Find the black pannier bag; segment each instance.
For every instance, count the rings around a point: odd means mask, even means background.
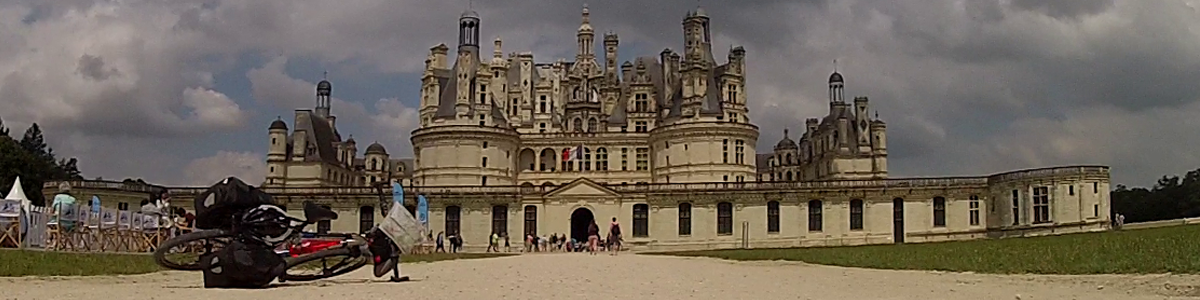
[[[203,272],[204,288],[264,288],[285,272],[287,266],[285,260],[270,248],[255,242],[243,242],[236,239],[223,249],[202,256],[200,261]]]
[[[194,205],[196,210],[195,227],[199,229],[231,229],[233,216],[237,213],[266,204],[275,205],[271,196],[260,190],[247,184],[235,177],[229,177],[215,184],[196,197]]]

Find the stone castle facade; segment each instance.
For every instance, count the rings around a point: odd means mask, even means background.
[[[829,79],[829,113],[823,119],[807,119],[805,131],[795,143],[787,133],[771,152],[756,154],[758,130],[747,115],[745,49],[733,47],[725,63],[717,64],[711,47],[711,22],[702,9],[688,13],[683,22],[683,53],[666,50],[617,65],[618,37],[612,33],[603,35],[603,65],[593,52],[595,37],[586,6],[578,32],[576,60],[537,64],[530,53],[503,53],[497,39],[491,59],[480,58],[480,17],[470,10],[459,17],[459,42],[452,57],[444,44],[431,48],[422,80],[419,127],[412,133],[414,159],[391,159],[379,144],[369,146],[364,157],[358,157],[353,139],[340,140],[327,100],[333,88],[325,81],[317,85],[317,110],[297,110],[291,133],[282,119],[271,123],[266,190],[294,209],[311,200],[341,212],[341,217],[317,228],[351,233],[371,228],[392,203],[390,191],[367,187],[368,183],[400,180],[406,187],[405,208],[415,211],[415,194],[427,196],[431,231],[462,234],[469,249],[484,249],[491,232],[513,236],[563,234],[582,240],[588,224],[616,218],[623,226],[627,244],[636,249],[710,249],[714,248],[824,246],[919,242],[1100,231],[1109,229],[1109,168],[1101,166],[1065,166],[1016,171],[985,176],[942,178],[888,178],[885,122],[870,116],[869,100],[858,96],[849,104],[843,96],[844,78],[836,71]],[[72,182],[81,193],[136,194],[138,190],[113,182]],[[203,188],[167,188],[179,198],[198,194]]]

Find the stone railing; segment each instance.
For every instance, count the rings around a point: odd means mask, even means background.
[[[77,181],[66,181],[72,188],[114,190],[116,190],[139,193],[150,193],[164,189],[164,187],[150,184],[145,184],[133,182],[123,182],[96,180],[81,180]],[[61,182],[44,182],[43,189],[56,191]]]
[[[1105,166],[1096,166],[1067,166],[1040,168],[1013,171],[992,175],[987,178],[988,183],[998,183],[1019,180],[1034,178],[1064,177],[1071,176],[1092,175],[1109,176],[1109,167]]]

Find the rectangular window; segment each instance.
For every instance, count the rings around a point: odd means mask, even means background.
[[[728,139],[723,139],[722,142],[723,159],[723,163],[728,163]]]
[[[488,178],[487,176],[482,176],[481,179],[481,185],[486,187]]]
[[[933,227],[946,227],[945,198],[941,197],[935,197],[933,200]]]
[[[635,122],[635,132],[648,132],[648,122],[644,121],[639,121]]]
[[[489,142],[485,141],[483,142],[482,143],[482,147],[483,149],[487,149],[489,146]]]
[[[1048,187],[1035,187],[1033,193],[1033,203],[1034,223],[1047,223],[1051,222],[1050,213],[1050,199],[1048,191]]]
[[[524,215],[524,231],[525,235],[537,235],[537,207],[532,205],[525,206]]]
[[[735,163],[740,165],[745,164],[744,159],[745,155],[744,151],[745,141],[743,140],[735,140]]]
[[[1069,195],[1073,196],[1075,195],[1074,186],[1073,184],[1068,186],[1069,190],[1068,189]]]
[[[978,196],[972,194],[969,199],[969,222],[970,226],[976,226],[980,225],[980,202]]]
[[[808,230],[811,232],[819,232],[823,230],[822,211],[822,204],[820,200],[813,200],[808,202]]]
[[[636,148],[636,171],[643,171],[648,170],[649,156],[649,148]]]
[[[461,211],[460,207],[456,206],[449,206],[445,208],[445,222],[444,226],[446,235],[457,235],[460,231],[460,216]]]
[[[486,157],[482,157],[481,160],[481,164],[484,168],[488,167],[488,158]]]
[[[649,106],[648,95],[643,93],[635,94],[635,112],[649,112]]]
[[[779,202],[775,201],[771,201],[767,203],[767,233],[780,233],[780,211]]]
[[[683,203],[679,205],[678,212],[678,235],[683,236],[687,236],[691,235],[691,208],[692,208],[690,203]]]
[[[850,230],[863,230],[864,227],[863,223],[864,205],[862,200],[858,199],[852,199],[850,207]]]
[[[1098,193],[1098,182],[1093,182],[1093,189],[1094,193]]]
[[[632,215],[633,219],[633,237],[648,237],[648,226],[649,208],[647,204],[634,204]]]
[[[1012,225],[1020,225],[1020,207],[1019,190],[1012,190],[1012,195],[1011,199],[1012,205]]]
[[[504,236],[507,232],[507,206],[499,205],[492,207],[492,233],[498,234]]]
[[[718,210],[717,215],[717,235],[733,235],[733,221],[732,204],[728,202],[722,202],[717,205]]]

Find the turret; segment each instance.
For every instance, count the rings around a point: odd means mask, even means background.
[[[577,57],[576,61],[582,61],[593,58],[594,40],[594,33],[589,21],[590,15],[589,10],[586,4],[583,7],[581,15],[581,24],[577,34]]]
[[[266,184],[282,184],[286,177],[287,141],[288,128],[285,122],[278,118],[271,123],[268,129],[268,135],[270,142],[268,149],[267,158],[268,171]]]
[[[887,163],[887,153],[886,146],[887,142],[886,133],[886,124],[876,116],[873,121],[870,122],[870,127],[871,135],[874,140],[872,142],[872,169],[876,178],[887,178],[887,172],[888,168]]]
[[[330,105],[331,99],[332,86],[330,82],[326,80],[321,80],[316,87],[316,104],[315,111],[318,116],[329,118],[331,111]]]
[[[618,53],[618,49],[619,41],[618,36],[614,33],[609,33],[604,36],[605,54],[605,60],[606,68],[605,75],[610,83],[614,84],[620,81],[617,75]]]
[[[365,172],[368,177],[368,184],[381,181],[387,181],[389,178],[387,171],[388,171],[389,155],[383,146],[376,141],[367,147],[364,157],[365,167],[366,171]]]

